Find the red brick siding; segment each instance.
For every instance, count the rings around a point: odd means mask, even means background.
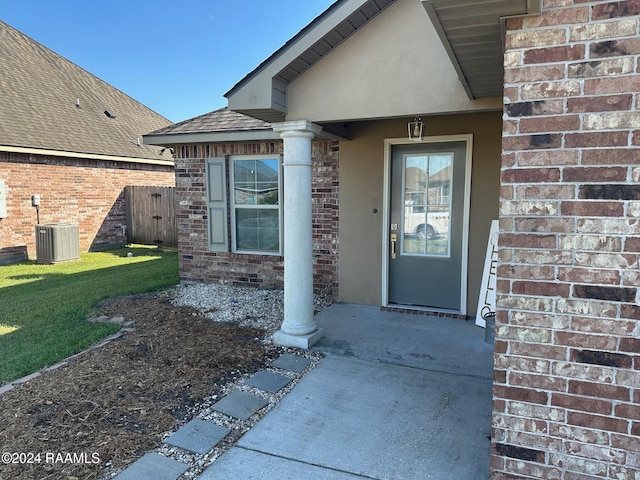
[[[505,60],[505,101],[500,222],[501,229],[498,273],[491,479],[634,479],[640,471],[640,343],[638,336],[639,237],[640,164],[640,72],[639,1],[543,0],[543,13],[539,16],[508,21]]]
[[[176,173],[176,190],[178,233],[180,260],[180,277],[182,281],[258,286],[269,288],[283,288],[284,261],[281,256],[210,252],[208,246],[208,230],[205,158],[234,155],[282,153],[282,142],[251,142],[239,143],[184,145],[177,148]],[[314,276],[314,289],[333,295],[338,295],[338,166],[339,146],[338,142],[314,142],[312,153],[312,209]]]
[[[174,186],[173,167],[120,162],[0,152],[0,178],[6,182],[8,218],[0,219],[0,261],[28,254],[30,258],[35,258],[35,238],[36,210],[31,205],[31,196],[38,193],[41,197],[40,223],[78,223],[81,253],[126,244],[126,213],[124,199],[124,187],[128,185]]]

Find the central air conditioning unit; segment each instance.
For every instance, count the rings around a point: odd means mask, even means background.
[[[79,244],[78,225],[68,224],[35,225],[36,243],[36,263],[49,264],[79,259]]]

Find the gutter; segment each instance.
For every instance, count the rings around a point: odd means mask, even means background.
[[[23,147],[0,145],[0,152],[22,153],[25,154],[40,155],[70,158],[80,158],[92,160],[96,160],[145,164],[169,166],[174,166],[174,160],[167,160],[140,158],[125,157],[108,155],[91,154],[85,153],[61,151]]]

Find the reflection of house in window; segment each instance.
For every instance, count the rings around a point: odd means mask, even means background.
[[[429,206],[449,206],[451,201],[451,180],[452,168],[451,163],[452,159],[451,155],[431,155],[425,156],[408,157],[406,161],[405,178],[405,206],[412,206],[412,213],[425,212]]]
[[[429,179],[428,196],[428,203],[431,205],[450,205],[451,199],[451,166],[448,166],[430,175]]]
[[[270,160],[234,160],[234,181],[235,203],[246,205],[278,205],[278,167],[277,160],[272,159]]]
[[[281,253],[281,219],[279,203],[279,190],[280,186],[279,163],[277,158],[254,158],[232,158],[233,210],[232,220],[233,244],[233,251],[265,253]]]
[[[405,206],[411,206],[411,213],[420,213],[425,211],[425,206],[427,202],[426,191],[427,193],[427,172],[422,168],[415,166],[406,168],[405,189]]]

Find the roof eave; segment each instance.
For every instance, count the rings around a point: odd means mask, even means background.
[[[249,142],[250,141],[272,141],[281,139],[279,134],[270,129],[268,130],[253,130],[245,131],[182,133],[170,134],[154,134],[142,135],[144,145],[152,145],[165,146],[183,144],[208,143]]]
[[[343,3],[347,0],[338,0],[313,20],[299,32],[275,52],[233,86],[229,91],[224,94],[224,97],[228,98],[234,94],[238,90],[242,88],[250,79],[254,77],[268,65],[287,51],[292,45],[296,43],[319,23],[320,23],[336,9],[338,8],[339,4]]]
[[[466,65],[460,59],[460,55],[451,41],[451,35],[455,28],[447,27],[443,22],[438,13],[438,8],[443,7],[450,12],[459,10],[465,12],[475,5],[482,9],[487,0],[474,0],[456,5],[443,0],[422,0],[423,5],[429,16],[455,69],[469,99],[473,100],[497,95],[493,91],[487,94],[474,87],[475,68]],[[509,18],[538,15],[541,13],[541,0],[523,0],[521,8],[514,9],[515,2],[505,0],[505,5],[496,8],[496,3],[491,4],[494,10],[490,15],[494,15],[496,28],[500,30],[501,45],[492,45],[493,50],[504,51],[504,40],[506,29],[506,20]],[[494,71],[492,75],[496,84],[495,91],[501,89],[503,84],[503,70],[501,65],[498,71]],[[482,74],[486,75],[488,66],[482,65]],[[458,17],[464,17],[464,15],[454,15]],[[473,27],[466,29],[471,32]]]
[[[174,166],[174,160],[169,160],[158,159],[139,157],[141,158],[131,157],[125,157],[113,155],[96,154],[79,152],[63,151],[37,148],[6,145],[0,145],[0,151],[4,152],[28,154],[70,158],[80,158],[92,160],[122,162],[171,166]]]
[[[323,58],[397,0],[338,0],[272,55],[246,76],[224,95],[228,100],[229,109],[273,123],[285,121],[287,112],[287,88],[289,84],[319,60]],[[252,91],[243,97],[242,90],[248,88],[250,84],[259,85],[258,93]]]

